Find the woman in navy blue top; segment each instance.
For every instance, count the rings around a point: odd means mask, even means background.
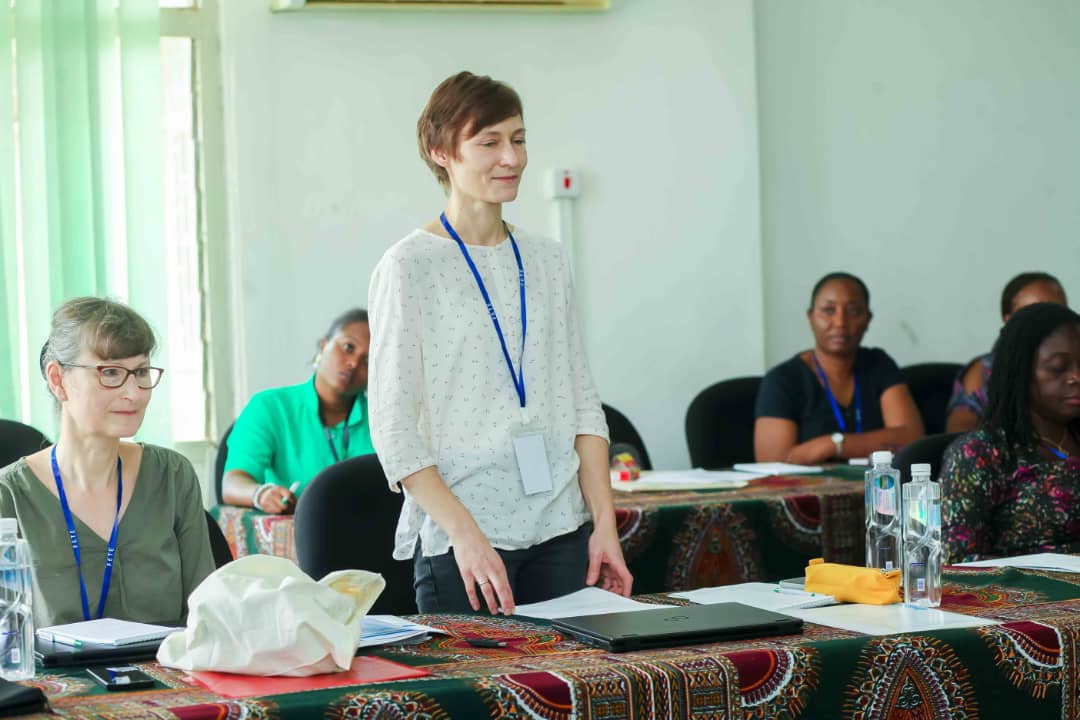
[[[894,360],[880,349],[860,347],[871,318],[868,289],[860,279],[847,273],[829,273],[815,284],[807,316],[815,341],[814,348],[798,354],[769,371],[764,378],[755,404],[755,457],[758,462],[781,461],[799,464],[818,464],[829,460],[868,456],[875,450],[894,449],[921,437],[924,432],[920,414]]]

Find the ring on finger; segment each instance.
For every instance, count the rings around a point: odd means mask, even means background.
[[[483,586],[489,584],[490,584],[491,580],[483,580],[477,582],[478,586]]]

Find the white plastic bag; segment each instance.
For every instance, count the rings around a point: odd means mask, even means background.
[[[229,563],[208,576],[190,595],[187,628],[164,639],[156,658],[163,665],[189,671],[206,670],[255,675],[305,676],[348,670],[362,634],[362,620],[386,585],[378,573],[358,570],[332,572],[317,583],[287,559],[254,554]]]

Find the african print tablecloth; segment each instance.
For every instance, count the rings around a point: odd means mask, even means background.
[[[756,580],[773,580],[801,576],[809,559],[823,556],[832,562],[864,563],[863,488],[860,468],[843,468],[826,475],[759,478],[738,490],[647,493],[614,493],[621,542],[638,593],[673,591]],[[249,508],[218,506],[211,511],[221,526],[236,558],[256,552],[296,559],[292,516],[270,516]]]
[[[80,671],[42,676],[34,681],[50,695],[55,713],[69,718],[178,718],[185,720],[236,718],[429,718],[639,719],[644,718],[815,718],[895,718],[1008,719],[1080,718],[1080,575],[1008,569],[956,569],[945,575],[945,609],[1004,620],[1001,625],[918,634],[872,637],[808,624],[801,635],[621,654],[591,649],[563,637],[543,623],[511,618],[424,615],[418,620],[445,628],[452,634],[417,645],[382,649],[378,655],[432,671],[428,678],[231,701],[186,684],[183,674],[152,664],[142,665],[161,685],[153,691],[105,694]],[[461,636],[505,639],[506,648],[474,649]]]

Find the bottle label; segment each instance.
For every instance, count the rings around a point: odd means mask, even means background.
[[[888,477],[884,477],[874,484],[874,509],[878,514],[891,515],[896,515],[894,492],[892,486],[892,479]]]
[[[917,592],[921,593],[925,592],[926,588],[926,582],[924,578],[917,578],[916,584]]]

